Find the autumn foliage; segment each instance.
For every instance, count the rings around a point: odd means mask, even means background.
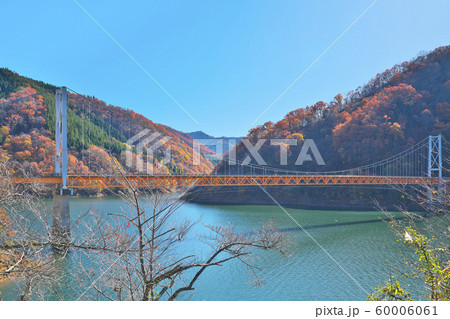
[[[110,172],[113,157],[125,168],[125,153],[134,147],[127,145],[127,140],[144,129],[159,133],[170,140],[158,149],[153,159],[143,154],[135,154],[135,149],[132,156],[151,160],[144,164],[150,166],[153,172],[164,174],[199,173],[209,173],[212,168],[211,162],[202,156],[199,165],[193,165],[192,138],[188,135],[163,125],[154,123],[145,117],[130,110],[110,105],[94,97],[68,93],[68,140],[69,152],[68,163],[69,173],[81,174]],[[55,144],[54,139],[55,106],[54,99],[55,87],[44,83],[23,77],[6,69],[0,69],[0,157],[4,160],[9,160],[13,167],[19,167],[27,173],[33,175],[51,175],[54,171]],[[162,158],[169,147],[172,156],[170,163],[163,163]],[[202,153],[212,153],[205,146]],[[131,172],[136,173],[130,168]]]
[[[1,208],[0,209],[0,239],[2,235],[3,235],[7,237],[10,237],[14,235],[14,231],[12,227],[12,223],[10,217],[7,215],[5,210]]]
[[[291,160],[287,168],[298,170],[309,170],[316,171],[352,168],[378,161],[396,154],[420,141],[429,135],[442,135],[445,140],[450,140],[450,46],[440,48],[378,74],[365,85],[348,93],[346,97],[339,94],[331,101],[327,103],[320,101],[313,105],[291,111],[281,120],[275,123],[269,121],[250,130],[246,138],[255,141],[259,138],[295,138],[301,146],[303,139],[314,139],[326,163],[325,167],[319,167],[313,163],[307,163],[302,167],[298,167],[293,164],[301,147],[290,146],[289,153]],[[260,151],[269,166],[279,166],[279,147],[266,143]],[[243,160],[248,154],[246,148],[241,144],[237,146],[237,158]],[[216,168],[219,172],[224,169],[223,165]]]

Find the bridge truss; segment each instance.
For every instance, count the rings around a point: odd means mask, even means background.
[[[437,185],[448,180],[442,180],[436,177],[407,177],[385,176],[335,176],[311,175],[307,176],[287,175],[137,175],[113,176],[85,175],[68,175],[67,187],[74,189],[85,189],[94,188],[99,189],[124,187],[131,186],[137,188],[143,188],[164,187],[162,188],[199,186],[208,187],[231,186],[250,186],[265,185],[269,186],[310,185],[409,185]],[[16,178],[14,182],[23,184],[30,183],[35,183],[48,184],[57,187],[62,183],[62,177],[45,177],[41,178]]]

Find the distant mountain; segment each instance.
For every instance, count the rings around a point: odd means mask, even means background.
[[[125,170],[135,173],[149,171],[162,174],[197,173],[209,173],[212,169],[213,165],[205,156],[201,156],[200,165],[193,165],[193,140],[191,136],[167,126],[155,123],[132,110],[110,105],[94,97],[68,93],[68,129],[69,169],[70,173],[106,172],[112,169],[110,159],[115,158]],[[0,68],[0,159],[6,159],[32,174],[43,175],[52,174],[54,169],[54,140],[55,106],[54,97],[56,86],[22,76],[5,68]],[[158,138],[145,146],[149,147],[158,142],[162,145],[156,150],[153,159],[147,152],[137,154],[136,146],[127,144],[128,139],[145,130],[146,134],[159,133]],[[208,148],[202,147],[202,154],[214,154]],[[168,149],[172,150],[170,160],[164,160]],[[127,165],[127,155],[131,160],[132,165]]]
[[[197,139],[211,139],[216,138],[212,136],[205,133],[201,131],[197,131],[188,133],[192,138]]]
[[[186,133],[189,134],[193,139],[200,140],[206,140],[204,139],[220,141],[220,139],[223,143],[223,148],[221,152],[215,145],[204,145],[216,153],[221,155],[230,151],[238,142],[242,140],[242,137],[224,137],[226,136],[219,137],[215,137],[207,134],[201,131],[194,131],[196,132]]]

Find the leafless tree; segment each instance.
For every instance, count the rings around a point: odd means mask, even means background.
[[[66,251],[62,251],[57,255],[48,248],[52,246],[51,231],[49,223],[51,212],[46,202],[42,199],[44,194],[48,193],[49,189],[42,185],[29,183],[25,184],[14,184],[12,177],[16,174],[27,177],[26,172],[20,172],[21,167],[13,167],[7,162],[2,161],[0,165],[0,280],[13,280],[20,287],[17,298],[21,300],[29,300],[32,296],[36,299],[45,299],[46,289],[54,283],[53,268],[58,256],[64,255]]]
[[[11,178],[14,171],[6,162],[0,165],[0,207],[7,211],[8,221],[2,224],[5,231],[9,227],[13,232],[0,231],[0,264],[6,265],[1,270],[0,276],[14,281],[20,289],[17,296],[19,300],[40,299],[56,298],[68,299],[107,300],[176,300],[185,292],[194,290],[197,281],[209,267],[219,267],[232,260],[240,261],[257,280],[262,270],[254,266],[251,257],[257,249],[272,249],[282,252],[288,239],[284,233],[277,232],[274,224],[270,222],[252,232],[239,233],[234,225],[204,225],[200,220],[182,220],[177,213],[183,202],[177,196],[154,189],[141,194],[142,190],[136,189],[126,178],[118,165],[116,174],[126,181],[126,186],[116,193],[122,198],[123,206],[114,211],[100,213],[90,210],[71,222],[72,239],[65,246],[55,245],[52,236],[50,206],[42,199],[44,193],[50,191],[37,185],[13,183]],[[78,265],[61,276],[55,265],[70,252],[71,257]],[[209,248],[202,253],[191,248],[187,237],[195,236],[194,227],[198,227],[205,235],[199,237],[200,243]],[[70,278],[71,296],[59,294],[65,276]]]
[[[135,300],[176,300],[185,292],[194,290],[197,281],[209,267],[219,267],[232,260],[239,260],[257,279],[260,270],[252,264],[250,257],[258,249],[273,249],[283,253],[287,240],[286,235],[276,231],[275,225],[271,222],[250,233],[240,234],[233,225],[222,225],[218,226],[204,225],[201,221],[181,220],[176,214],[182,203],[178,197],[162,193],[156,190],[141,196],[138,190],[129,183],[119,194],[127,205],[118,212],[112,212],[106,215],[95,216],[93,224],[86,221],[79,223],[77,232],[81,234],[80,241],[73,244],[77,251],[81,272],[78,280],[86,287],[78,299]],[[208,253],[204,254],[194,250],[190,252],[185,238],[193,233],[193,227],[202,227],[207,234],[199,238],[210,247]]]

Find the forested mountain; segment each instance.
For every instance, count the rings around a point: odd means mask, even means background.
[[[200,165],[193,165],[193,142],[190,136],[167,126],[155,123],[141,115],[127,109],[110,105],[94,97],[68,93],[68,126],[69,172],[82,174],[108,172],[111,168],[111,157],[116,158],[123,168],[135,174],[139,162],[144,169],[162,174],[187,173],[209,173],[212,168],[212,163],[202,155]],[[5,68],[0,68],[0,156],[31,174],[48,175],[53,173],[55,146],[54,138],[55,108],[55,86],[21,76]],[[156,150],[154,160],[147,154],[136,154],[136,148],[126,144],[127,140],[145,129],[160,133],[160,138],[164,137],[169,140]],[[172,157],[168,163],[163,162],[163,158],[170,147]],[[133,159],[131,168],[125,165],[127,152]],[[202,153],[212,153],[208,148],[202,147]]]
[[[311,106],[300,108],[288,113],[283,119],[275,123],[269,122],[251,129],[246,137],[254,144],[259,138],[298,139],[298,146],[288,146],[288,166],[280,166],[280,147],[265,143],[259,152],[269,166],[300,171],[331,171],[356,167],[382,160],[398,153],[415,144],[430,135],[442,134],[445,143],[450,140],[450,46],[437,48],[433,51],[391,68],[377,75],[366,84],[348,93],[345,98],[339,93],[330,103],[320,101]],[[325,192],[320,188],[313,189],[297,188],[279,188],[273,189],[279,196],[280,201],[292,205],[312,205],[316,203],[339,203],[380,196],[361,196],[363,191],[355,189],[352,193],[331,187]],[[295,162],[305,139],[313,139],[322,155],[326,165],[320,167],[314,162],[306,162],[301,166],[296,166]],[[249,198],[265,197],[263,193],[256,197],[253,190],[241,191],[237,197],[235,193],[223,201],[240,202],[249,202]],[[243,160],[249,153],[241,142],[237,147],[237,160]],[[222,173],[231,169],[222,163],[215,168],[215,173]],[[200,194],[196,200],[200,201],[208,201],[208,194]]]

